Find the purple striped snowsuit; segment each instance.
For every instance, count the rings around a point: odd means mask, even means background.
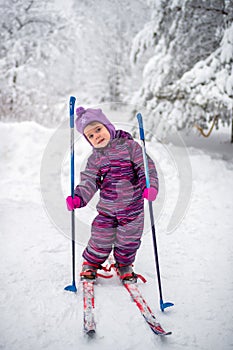
[[[98,216],[93,220],[92,227],[91,237],[86,248],[83,253],[83,256],[88,262],[101,264],[106,260],[113,249],[115,259],[119,264],[130,265],[135,260],[136,252],[140,245],[143,231],[144,221],[144,208],[143,191],[146,186],[145,176],[143,162],[143,155],[141,146],[135,141],[129,133],[117,129],[115,138],[108,143],[107,147],[97,149],[93,147],[93,152],[88,160],[85,171],[81,172],[81,181],[75,190],[75,195],[79,196],[81,200],[81,206],[85,206],[91,199],[96,192],[100,189],[100,199],[97,206]],[[158,179],[156,170],[153,162],[148,156],[151,187],[158,189]]]

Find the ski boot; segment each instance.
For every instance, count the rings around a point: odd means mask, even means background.
[[[125,283],[136,283],[137,281],[137,274],[134,273],[133,269],[133,265],[128,265],[116,264],[117,272],[117,273],[124,284]]]
[[[82,270],[80,274],[81,278],[81,280],[96,280],[97,277],[107,278],[111,278],[114,276],[111,274],[109,274],[109,270],[110,271],[107,267],[100,265],[102,264],[91,263],[87,261],[84,261],[82,266]],[[98,270],[101,270],[107,273],[108,274],[103,274],[98,272]]]
[[[80,274],[81,278],[81,280],[95,280],[97,276],[97,271],[100,267],[100,265],[98,264],[92,263],[85,261],[84,261],[82,265],[82,270]]]

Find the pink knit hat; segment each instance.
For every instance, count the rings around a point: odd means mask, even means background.
[[[94,121],[99,122],[105,126],[108,130],[112,140],[115,136],[116,131],[114,126],[107,118],[103,113],[101,109],[93,109],[89,108],[85,110],[84,108],[80,106],[76,109],[76,113],[77,117],[75,121],[76,127],[78,131],[82,134],[84,134],[84,130],[86,126]]]

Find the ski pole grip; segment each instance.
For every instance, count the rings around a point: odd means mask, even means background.
[[[136,117],[137,117],[139,126],[140,138],[143,142],[145,139],[144,134],[143,121],[141,113],[138,113]]]
[[[74,128],[74,107],[76,99],[74,96],[71,96],[70,99],[70,128]]]

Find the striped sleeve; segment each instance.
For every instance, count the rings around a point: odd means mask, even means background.
[[[144,167],[142,147],[135,141],[133,141],[132,150],[132,161],[134,165],[134,168],[141,184],[142,189],[143,191],[146,187],[146,180]],[[152,159],[147,155],[149,172],[150,182],[150,187],[153,187],[157,189],[157,192],[159,189],[159,184],[157,171],[154,163]]]
[[[80,197],[81,201],[81,207],[83,207],[87,205],[87,204],[92,198],[99,188],[98,184],[99,180],[99,176],[98,174],[99,172],[97,167],[92,156],[88,158],[88,161],[85,170],[80,173],[80,182],[76,188],[75,187],[74,194],[79,197]]]

